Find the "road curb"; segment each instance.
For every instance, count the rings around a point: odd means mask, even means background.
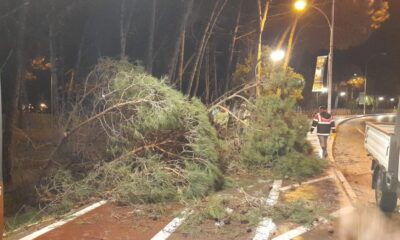
[[[353,205],[357,202],[357,196],[349,183],[341,171],[338,169],[335,158],[333,154],[334,144],[335,146],[336,139],[333,139],[331,137],[328,143],[328,157],[329,161],[333,164],[334,168],[332,169],[336,177],[350,201]],[[384,115],[393,115],[393,113],[388,113],[390,114],[378,114],[358,115],[346,118],[337,123],[337,127],[339,127],[343,124],[349,121],[355,120],[356,119],[360,119],[364,118],[369,117]]]

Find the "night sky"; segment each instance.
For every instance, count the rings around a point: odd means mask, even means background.
[[[369,25],[358,21],[367,15],[360,16],[357,6],[350,9],[346,8],[354,1],[346,0],[337,0],[337,24],[338,30],[335,40],[336,44],[334,64],[334,82],[339,83],[347,80],[355,73],[365,76],[365,66],[370,58],[386,51],[387,56],[374,58],[368,65],[368,94],[394,96],[400,95],[400,0],[389,0],[391,17],[375,32],[364,31]],[[70,77],[67,72],[76,67],[78,49],[82,42],[83,50],[80,68],[83,76],[94,66],[99,57],[119,57],[119,21],[120,1],[112,0],[92,0],[90,1],[75,1],[76,7],[69,10],[58,32],[59,55],[63,57],[60,66],[60,77],[65,85]],[[307,81],[304,104],[313,101],[311,90],[315,70],[316,56],[326,55],[329,42],[329,33],[327,25],[321,14],[311,10],[305,12],[301,17],[295,39],[293,54],[290,65],[298,72],[304,75]],[[175,44],[183,2],[179,0],[160,1],[155,39],[155,54],[153,74],[158,77],[164,76],[168,68],[173,48]],[[48,33],[49,15],[52,11],[48,4],[48,0],[33,1],[29,11],[26,35],[25,55],[27,64],[34,57],[44,57],[49,60]],[[218,65],[217,69],[219,81],[225,81],[227,55],[240,0],[229,0],[209,44],[210,49],[215,48]],[[144,62],[148,39],[148,24],[150,13],[149,1],[143,0],[137,2],[128,41],[127,51],[130,60]],[[270,14],[264,36],[264,43],[272,47],[276,46],[283,33],[288,29],[297,15],[292,8],[293,0],[274,0],[271,5]],[[247,36],[238,41],[235,60],[242,61],[256,46],[257,35],[255,30],[258,26],[257,5],[255,0],[244,0],[239,34]],[[0,12],[3,17],[0,22],[5,34],[0,40],[0,59],[3,63],[11,49],[15,48],[18,12],[18,4],[13,1],[0,0]],[[198,1],[192,14],[186,42],[186,61],[194,53],[215,1],[211,0]],[[28,96],[29,102],[49,101],[49,71],[46,76],[37,75],[38,80],[27,82]],[[3,71],[3,97],[7,102],[15,77],[15,53]],[[329,15],[331,0],[315,0],[314,3]],[[58,1],[67,5],[60,10],[71,8],[68,2]],[[342,42],[350,39],[347,45]],[[205,94],[200,92],[199,97]]]
[[[368,65],[368,75],[369,85],[368,90],[369,94],[398,96],[400,92],[400,1],[396,0],[390,0],[390,12],[391,16],[388,21],[383,24],[382,28],[374,32],[370,38],[363,44],[357,47],[352,48],[346,51],[342,51],[338,52],[335,61],[336,65],[335,70],[335,81],[340,81],[347,77],[347,78],[353,74],[351,70],[355,70],[357,74],[364,75],[367,61],[370,61]],[[381,53],[386,53],[389,55],[376,57],[374,57]]]

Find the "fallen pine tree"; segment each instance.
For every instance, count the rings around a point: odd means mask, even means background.
[[[134,203],[150,203],[203,196],[221,187],[223,183],[223,178],[219,168],[217,148],[218,142],[215,130],[210,124],[205,106],[197,99],[189,99],[160,80],[149,75],[140,67],[124,61],[115,61],[106,59],[101,61],[88,76],[77,97],[77,101],[64,124],[64,135],[50,157],[46,169],[52,170],[50,175],[43,180],[38,190],[42,202],[59,207],[67,207],[94,197],[113,200],[127,204]]]

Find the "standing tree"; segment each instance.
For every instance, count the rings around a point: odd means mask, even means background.
[[[233,31],[232,38],[229,50],[228,62],[227,66],[225,83],[224,92],[227,92],[230,86],[231,79],[232,75],[233,61],[234,54],[236,47],[237,40],[238,36],[239,28],[241,17],[242,10],[243,0],[240,0],[240,1],[237,14],[235,26]]]
[[[19,11],[18,22],[18,30],[16,38],[16,62],[17,66],[16,71],[16,75],[14,87],[12,90],[11,101],[9,112],[5,115],[7,116],[4,135],[5,139],[4,145],[6,150],[4,154],[4,166],[3,170],[4,174],[4,183],[12,183],[12,177],[11,173],[12,167],[12,159],[15,152],[15,135],[14,128],[18,126],[18,116],[21,103],[21,90],[23,89],[25,68],[25,39],[27,19],[27,15],[30,4],[30,2],[26,0],[23,1],[21,1],[22,6]]]
[[[194,4],[194,0],[186,0],[185,3],[185,7],[180,24],[178,36],[176,41],[175,44],[171,60],[169,65],[168,76],[170,80],[173,80],[173,77],[175,73],[178,60],[179,51],[181,53],[180,57],[179,76],[180,89],[182,90],[183,65],[184,60],[186,31],[187,26],[188,24],[189,16],[191,15],[193,8]]]
[[[270,3],[270,0],[266,0],[265,4],[261,2],[263,1],[261,0],[257,0],[258,12],[259,20],[259,24],[258,35],[259,33],[258,39],[257,60],[256,62],[257,72],[256,80],[258,84],[262,83],[261,82],[261,68],[260,64],[262,60],[262,43],[264,30],[266,25],[266,21],[267,21]],[[260,96],[261,92],[261,89],[259,84],[256,88],[256,96]]]
[[[202,67],[203,59],[206,48],[213,33],[213,31],[218,20],[227,3],[228,0],[217,0],[215,4],[209,20],[204,31],[200,42],[198,45],[194,60],[192,72],[189,79],[189,85],[186,92],[189,95],[193,96],[197,94],[198,89],[200,72]],[[193,90],[193,84],[195,85]]]
[[[127,42],[128,35],[130,28],[134,9],[136,2],[136,0],[123,0],[121,1],[120,20],[120,49],[121,47],[120,54],[120,58],[125,60],[126,56]]]
[[[152,0],[152,6],[150,24],[149,29],[150,27],[148,45],[147,54],[146,65],[146,69],[148,73],[152,74],[153,68],[153,60],[154,62],[153,55],[154,41],[156,22],[157,2],[157,0]]]

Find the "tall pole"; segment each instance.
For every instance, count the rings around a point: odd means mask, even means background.
[[[331,113],[332,109],[332,92],[333,72],[333,61],[334,41],[334,36],[335,16],[335,0],[332,0],[332,12],[331,16],[330,33],[330,49],[329,54],[328,73],[328,112]]]

